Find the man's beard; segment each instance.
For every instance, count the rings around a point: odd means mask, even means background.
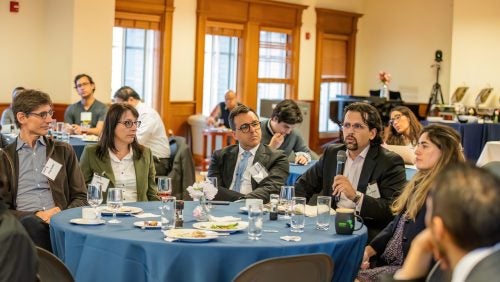
[[[353,136],[347,136],[353,139],[351,142],[352,143],[348,143],[346,140],[347,138],[348,137],[344,138],[344,143],[346,146],[348,150],[355,151],[358,149],[358,144],[357,139]]]

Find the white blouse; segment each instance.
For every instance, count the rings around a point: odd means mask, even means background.
[[[111,165],[115,179],[115,184],[116,188],[122,188],[124,197],[123,202],[136,202],[137,200],[136,176],[135,172],[135,168],[133,158],[133,149],[121,160],[110,150],[108,149],[111,161]]]

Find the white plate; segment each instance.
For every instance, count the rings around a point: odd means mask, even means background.
[[[116,214],[119,215],[125,215],[136,214],[144,211],[143,210],[143,209],[138,207],[126,206],[122,206]],[[101,214],[106,215],[111,215],[114,213],[105,206],[99,208],[101,212]]]
[[[104,224],[106,220],[100,219],[101,220],[93,219],[76,218],[70,220],[70,223],[81,225],[97,225]]]
[[[134,221],[134,226],[147,229],[160,229],[161,227],[161,221],[136,221],[135,223]],[[145,222],[148,222],[154,224],[156,223],[156,225],[152,225],[148,224],[145,225]]]
[[[248,213],[248,208],[245,206],[242,207],[241,206],[239,210],[244,213]],[[263,208],[263,213],[267,213],[269,210],[267,208]]]
[[[164,232],[164,233],[167,237],[177,239],[181,241],[192,242],[204,242],[212,240],[217,238],[218,237],[217,232],[209,231],[204,231],[196,229],[171,229]],[[197,234],[202,234],[203,237],[198,237]]]
[[[242,221],[237,221],[235,222],[198,222],[193,224],[193,227],[197,229],[213,231],[220,232],[235,232],[243,230],[247,228],[248,226],[248,222]],[[232,226],[230,225],[236,225],[236,226],[228,228],[228,226]]]

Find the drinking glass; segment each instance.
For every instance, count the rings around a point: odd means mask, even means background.
[[[292,199],[295,195],[295,191],[294,186],[283,186],[281,187],[280,196],[280,206],[284,207],[285,211],[285,215],[280,218],[285,219],[290,219],[290,214],[289,216],[290,208],[290,203]]]
[[[161,230],[164,231],[169,230],[175,228],[176,210],[176,198],[172,196],[164,196],[166,197],[162,197],[162,206],[160,207],[161,213]]]
[[[86,134],[90,128],[90,123],[88,122],[82,122],[80,126],[81,126],[81,130],[82,134]]]
[[[62,134],[64,130],[64,124],[65,126],[64,122],[57,122],[56,125],[55,133],[56,135],[56,139],[60,141],[61,139],[62,141]]]
[[[157,192],[159,196],[162,200],[162,202],[164,198],[171,195],[172,189],[172,179],[169,177],[163,176],[159,176],[157,180],[157,188],[158,192]]]
[[[291,218],[290,223],[292,232],[302,232],[304,231],[305,221],[305,212],[306,198],[304,197],[293,197],[291,203]]]
[[[331,218],[330,214],[331,200],[331,196],[318,196],[317,199],[317,212],[316,225],[316,229],[321,230],[328,230],[329,228]]]
[[[121,221],[116,218],[116,214],[118,210],[122,207],[123,203],[123,193],[121,188],[110,188],[109,190],[108,188],[107,199],[107,206],[112,212],[113,210],[113,216],[112,220],[107,221],[113,224],[121,223]]]
[[[248,217],[249,221],[248,226],[248,238],[251,240],[259,240],[262,235],[263,219],[263,205],[259,203],[253,203],[249,205],[248,210]]]
[[[96,219],[99,220],[99,215],[97,211],[97,207],[103,202],[103,197],[102,193],[101,184],[88,184],[87,191],[87,201],[92,208],[93,208],[96,215]]]

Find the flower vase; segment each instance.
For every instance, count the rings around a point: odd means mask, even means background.
[[[380,97],[383,98],[387,98],[385,99],[389,100],[389,92],[387,84],[384,83],[382,86],[382,88],[380,90]]]
[[[205,196],[201,196],[199,200],[199,204],[195,209],[193,212],[193,214],[197,221],[210,221],[210,210],[207,204],[207,200]]]

